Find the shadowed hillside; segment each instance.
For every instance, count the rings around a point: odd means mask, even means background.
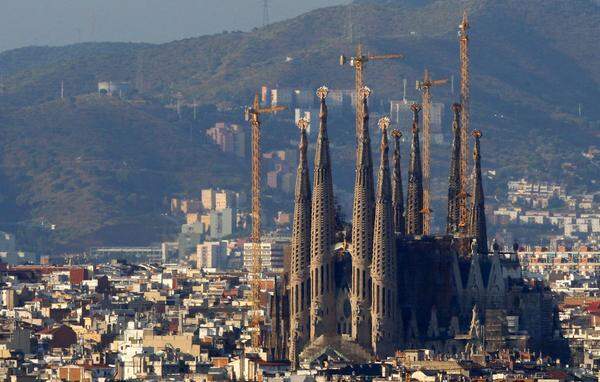
[[[10,217],[17,221],[32,218],[23,225],[56,224],[55,236],[59,244],[75,243],[82,245],[98,244],[106,240],[112,243],[147,243],[162,233],[170,232],[169,222],[156,218],[165,210],[165,197],[184,191],[197,192],[201,186],[219,185],[228,186],[240,184],[241,164],[233,160],[223,161],[215,146],[189,141],[188,127],[156,117],[151,110],[135,107],[110,97],[84,96],[72,100],[54,101],[22,109],[4,116],[0,121],[0,136],[3,168],[2,181],[3,221]]]
[[[380,1],[372,0],[321,9],[247,33],[231,32],[156,45],[142,44],[82,44],[58,48],[25,48],[0,54],[0,70],[3,75],[0,97],[2,152],[5,190],[4,209],[13,213],[24,207],[33,218],[59,219],[65,228],[64,242],[76,237],[87,242],[101,241],[107,227],[124,224],[159,208],[165,195],[212,182],[243,187],[238,164],[219,161],[213,147],[187,142],[187,128],[143,107],[87,96],[67,101],[57,101],[61,80],[68,98],[94,92],[98,80],[130,81],[141,97],[167,102],[178,92],[187,100],[197,99],[200,103],[236,106],[246,103],[260,85],[276,86],[352,88],[353,70],[339,67],[338,54],[351,54],[359,41],[372,53],[405,53],[405,60],[368,65],[366,81],[379,99],[400,98],[403,77],[413,84],[427,66],[435,77],[458,76],[457,26],[464,8],[468,9],[471,24],[472,126],[483,130],[484,167],[497,170],[499,179],[524,176],[558,179],[581,188],[592,183],[599,164],[581,156],[581,152],[599,141],[600,55],[597,38],[600,34],[600,10],[593,0],[506,0]],[[447,152],[433,152],[434,176],[447,177]],[[434,90],[434,99],[450,103],[458,99],[447,90]],[[344,153],[351,153],[352,137],[335,142]],[[578,104],[582,104],[583,116],[578,116]]]

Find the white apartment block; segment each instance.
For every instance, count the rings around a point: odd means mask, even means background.
[[[284,267],[284,250],[289,244],[288,240],[283,241],[277,240],[271,241],[264,241],[260,244],[262,271],[270,272],[274,272],[278,273],[283,271]],[[244,244],[243,259],[243,267],[248,270],[252,269],[253,261],[253,243],[249,242]]]

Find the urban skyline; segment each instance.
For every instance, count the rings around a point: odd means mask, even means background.
[[[67,382],[146,381],[259,381],[266,382],[385,381],[424,382],[594,382],[600,373],[600,193],[597,171],[600,147],[596,144],[600,115],[590,106],[600,99],[596,51],[576,49],[593,41],[585,30],[600,30],[600,5],[596,1],[540,3],[518,2],[356,0],[352,4],[320,8],[273,25],[267,1],[256,1],[265,26],[252,31],[220,33],[155,45],[106,43],[10,50],[0,54],[0,380]],[[146,25],[155,33],[164,32],[161,22],[174,24],[170,6],[147,1]],[[225,21],[210,10],[218,8],[243,28],[230,0],[220,6],[204,4],[203,14],[220,26]],[[58,9],[24,3],[18,5],[35,15],[20,26],[31,37],[37,32],[28,23],[47,11],[49,23]],[[89,30],[96,31],[96,5],[77,5],[68,16],[82,23],[81,11],[94,14]],[[124,16],[139,4],[101,5]],[[200,4],[186,1],[190,8],[178,27],[184,28]],[[565,21],[559,34],[555,29],[557,19]]]

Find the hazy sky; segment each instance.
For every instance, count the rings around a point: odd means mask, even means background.
[[[30,45],[61,45],[83,41],[128,41],[161,42],[229,30],[246,30],[262,25],[263,13],[263,0],[1,0],[0,23],[0,51]],[[270,22],[277,21],[292,17],[315,8],[349,2],[349,0],[269,0]]]

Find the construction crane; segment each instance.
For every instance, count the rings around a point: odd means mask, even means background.
[[[430,172],[431,167],[430,156],[431,134],[430,130],[431,114],[431,87],[436,86],[440,86],[448,83],[448,79],[431,80],[428,69],[425,69],[422,81],[416,81],[416,89],[422,92],[423,127],[423,144],[422,148],[423,160],[423,165],[422,169],[423,175],[423,234],[428,236],[431,232],[431,216],[430,187]]]
[[[252,268],[250,273],[252,293],[252,303],[254,314],[252,325],[254,329],[252,339],[254,347],[260,347],[260,324],[261,318],[259,312],[261,308],[260,299],[260,292],[261,288],[260,275],[262,271],[261,250],[261,172],[260,128],[261,124],[259,116],[262,114],[273,113],[284,110],[285,106],[274,106],[267,108],[261,108],[259,101],[259,95],[256,93],[253,104],[247,111],[247,115],[250,121],[252,138],[252,182],[252,231],[251,235],[252,247]]]
[[[461,129],[460,133],[461,143],[460,163],[461,177],[460,206],[459,204],[460,216],[460,221],[459,226],[465,228],[468,220],[467,189],[468,146],[468,135],[470,128],[470,89],[469,66],[469,57],[468,48],[469,38],[467,32],[470,26],[468,22],[467,13],[465,9],[458,31],[460,50],[460,75],[461,79],[460,88],[460,99],[462,108],[461,119]]]
[[[404,56],[400,54],[374,55],[363,55],[362,50],[362,46],[360,43],[356,49],[356,56],[352,57],[347,57],[343,55],[340,56],[340,65],[343,66],[348,64],[355,69],[355,90],[356,98],[355,96],[356,104],[356,132],[358,137],[359,127],[362,122],[363,113],[362,110],[362,100],[359,96],[361,90],[364,86],[363,73],[366,62],[371,61],[390,59],[402,59]]]

